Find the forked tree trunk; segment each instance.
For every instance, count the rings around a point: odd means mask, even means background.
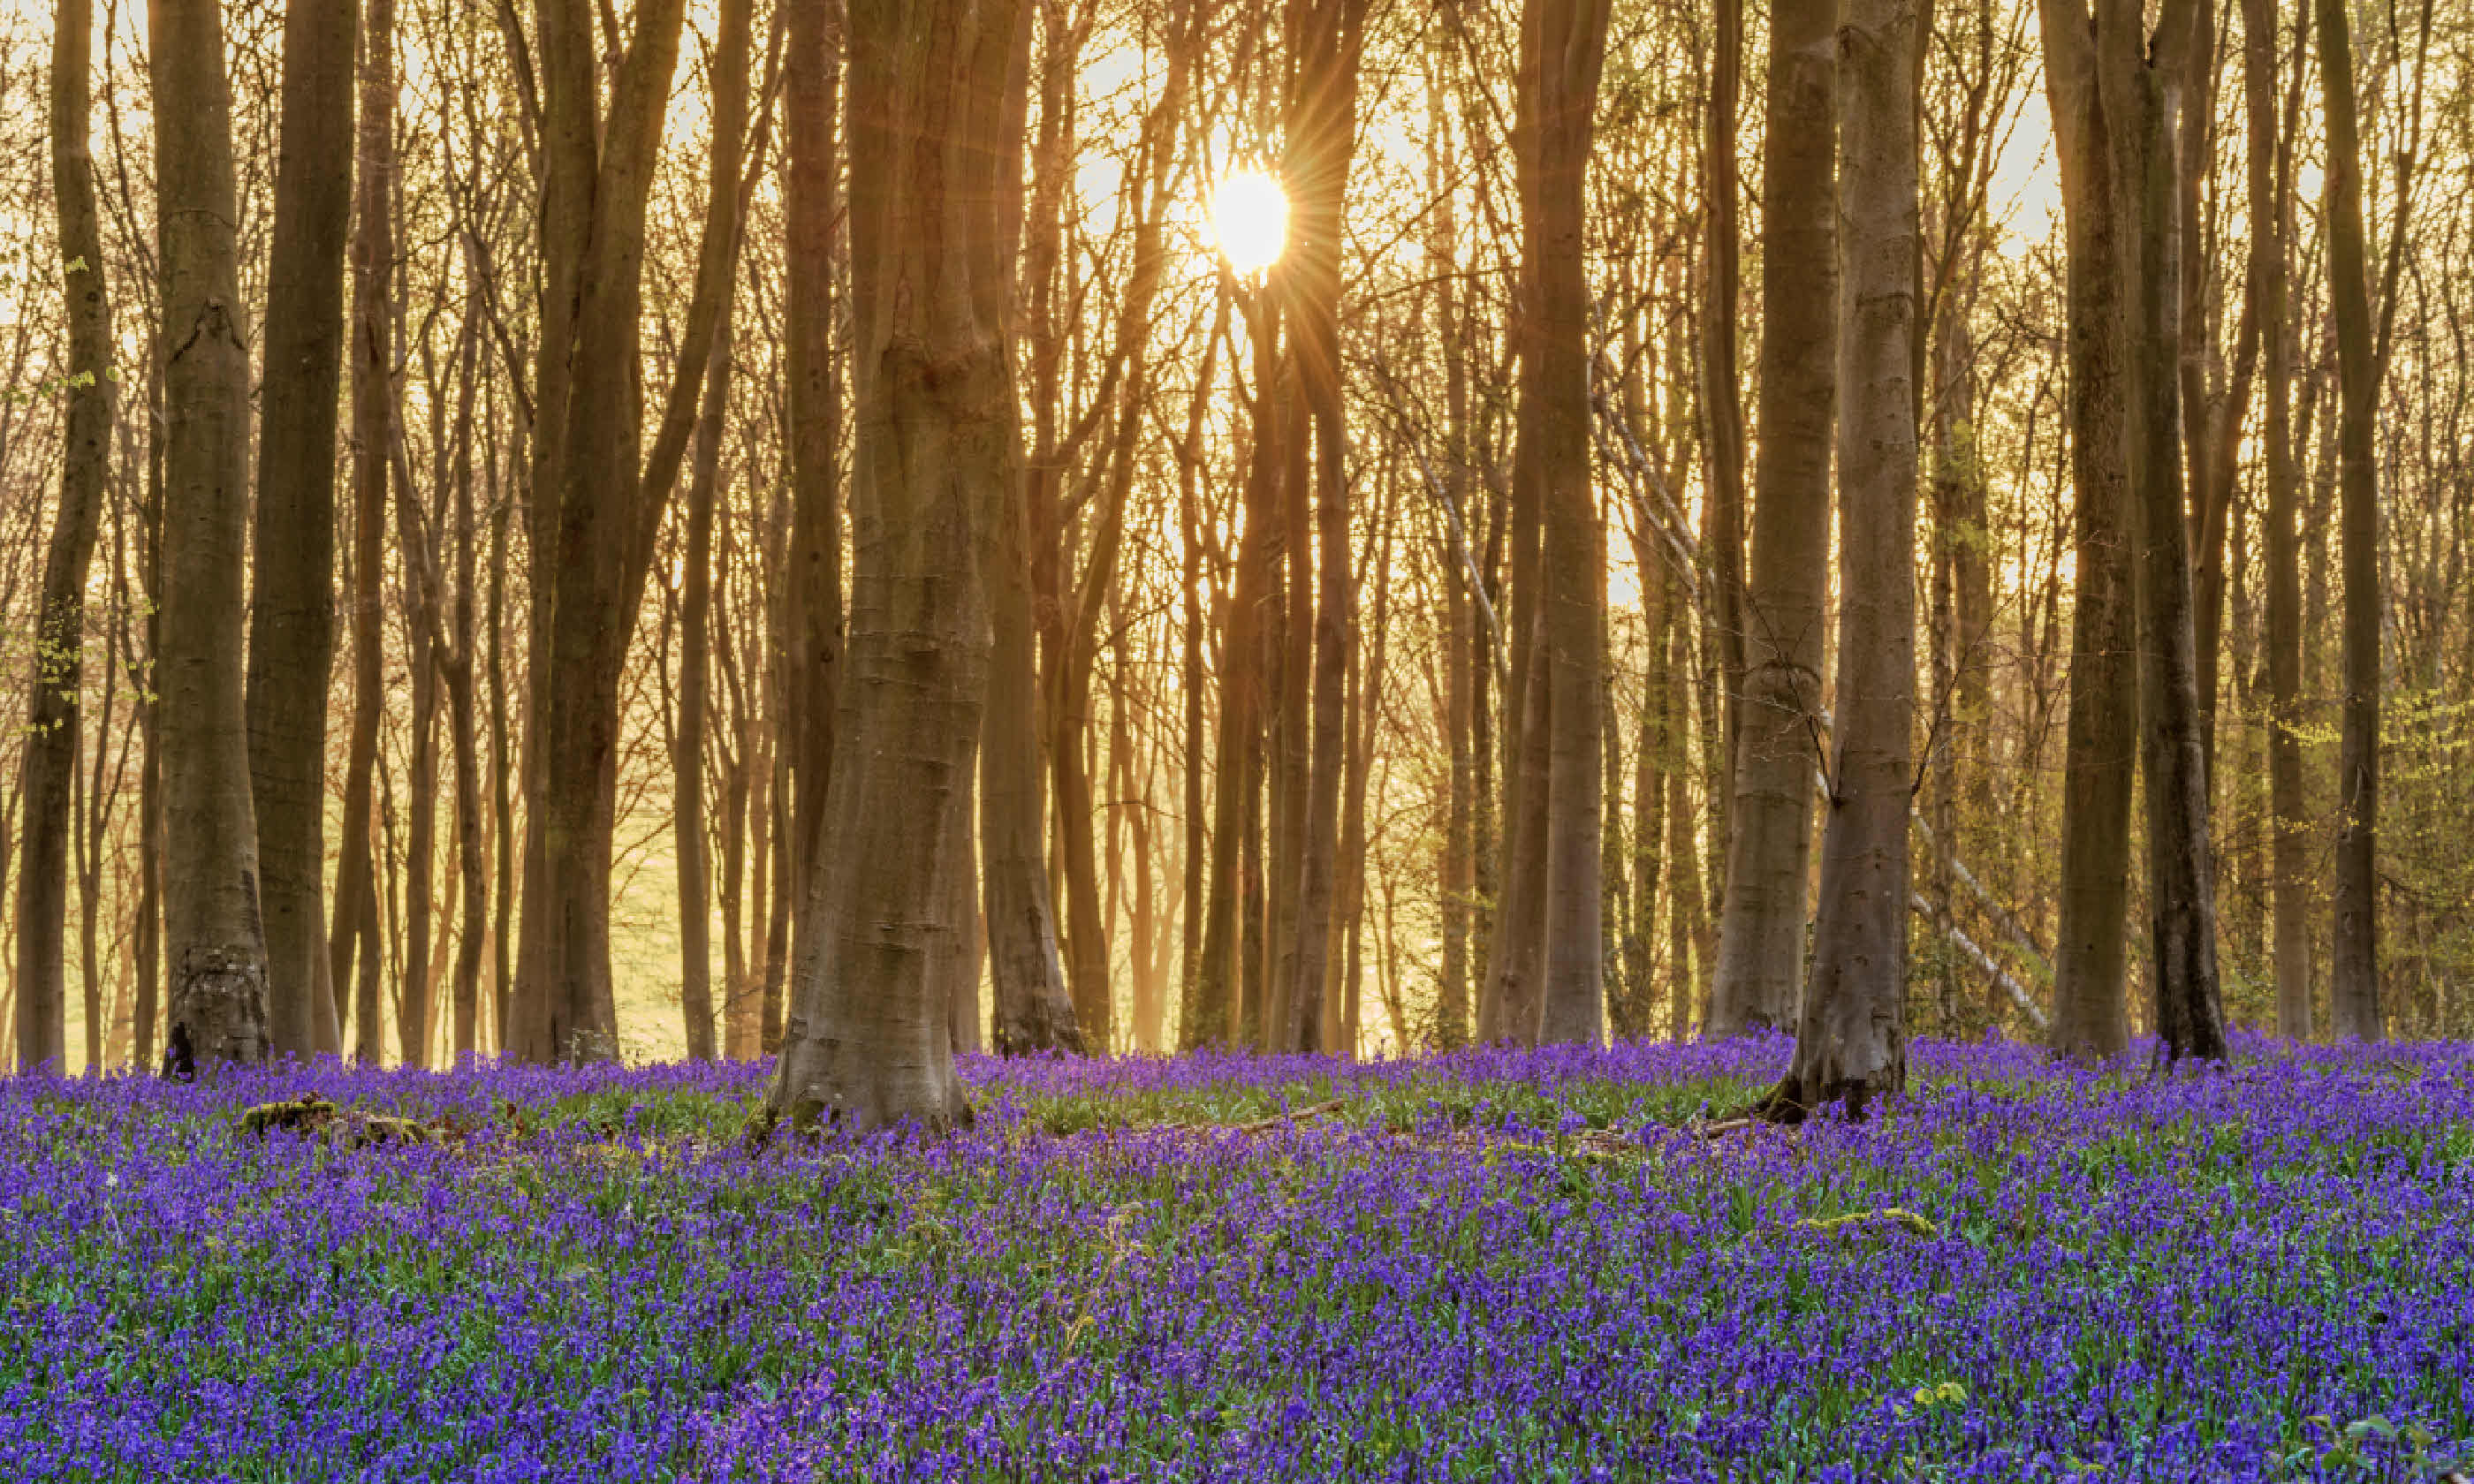
[[[2314,0],[2320,36],[2322,107],[2327,130],[2326,201],[2330,294],[2336,331],[2341,396],[2338,467],[2343,593],[2341,722],[2338,778],[2339,828],[2337,841],[2331,992],[2332,1026],[2337,1035],[2379,1041],[2385,1030],[2378,977],[2377,840],[2381,594],[2380,590],[2378,481],[2374,440],[2380,375],[2375,346],[2363,205],[2363,174],[2348,13],[2344,4]]]
[[[116,401],[109,310],[89,143],[93,0],[60,0],[51,62],[51,164],[69,341],[60,503],[47,547],[27,713],[24,762],[24,846],[18,886],[15,1045],[18,1069],[65,1065],[64,935],[72,817],[71,795],[80,748],[85,585],[104,507]]]
[[[164,579],[156,684],[162,719],[169,1069],[182,1062],[257,1062],[267,1054],[267,966],[259,905],[244,697],[250,360],[240,295],[233,171],[224,31],[218,0],[156,0],[150,13],[149,54],[155,103],[158,251],[164,323]]]
[[[971,870],[956,816],[968,810],[989,664],[989,615],[984,577],[996,510],[1021,470],[1010,338],[1011,262],[1002,200],[1018,141],[1006,138],[1016,0],[856,0],[851,9],[851,213],[858,457],[852,505],[855,581],[838,743],[844,750],[827,792],[825,837],[833,843],[811,862],[811,906],[820,930],[802,944],[770,1111],[797,1128],[834,1120],[861,1130],[903,1122],[944,1128],[970,1116],[952,1065],[946,979],[938,968],[972,924],[957,920],[957,874]]]
[[[2069,407],[2076,577],[2064,783],[2071,805],[2062,814],[2060,918],[2050,1044],[2065,1055],[2096,1059],[2119,1054],[2127,1044],[2126,966],[2131,820],[2137,744],[2136,612],[2122,395],[2122,333],[2112,158],[2087,12],[2077,0],[2045,0],[2040,7],[2048,94],[2057,144],[2067,236]]]
[[[267,294],[272,310],[265,330],[247,692],[250,760],[269,964],[270,1029],[274,1052],[301,1056],[340,1049],[330,981],[322,972],[327,702],[334,644],[334,490],[338,395],[345,343],[343,275],[351,224],[353,90],[357,15],[356,0],[301,0],[285,10],[281,123]]]
[[[1915,336],[1919,248],[1916,0],[1849,0],[1841,38],[1840,109],[1843,291],[1839,323],[1840,627],[1834,718],[1835,757],[1824,834],[1812,965],[1798,1016],[1795,1056],[1769,1107],[1789,1118],[1842,1099],[1856,1117],[1875,1100],[1903,1093],[1906,1079],[1904,1024],[1915,669],[1915,539],[1918,461]]]
[[[1743,604],[1743,673],[1731,711],[1736,740],[1717,956],[1708,1034],[1718,1038],[1793,1022],[1804,958],[1813,771],[1820,760],[1831,432],[1837,388],[1838,202],[1835,186],[1838,0],[1782,0],[1774,6],[1762,182],[1766,248],[1751,564]]]
[[[2166,1058],[2220,1061],[2226,1052],[2215,944],[2216,914],[2200,701],[2198,697],[2189,526],[2183,511],[2177,406],[2178,274],[2174,223],[2176,85],[2192,40],[2191,0],[2170,0],[2152,44],[2134,0],[2098,0],[2095,67],[2105,114],[2117,226],[2117,312],[2122,316],[2127,478],[2136,529],[2140,650],[2141,765],[2145,794],[2157,1030]]]

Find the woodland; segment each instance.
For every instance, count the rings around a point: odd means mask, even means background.
[[[2463,1034],[2474,867],[2462,843],[2474,620],[2464,567],[2468,20],[2439,7],[2175,3],[2158,12],[1791,0],[1747,25],[1740,3],[1056,0],[949,7],[810,1],[122,3],[12,10],[0,58],[9,401],[0,410],[0,591],[15,720],[0,734],[9,1007],[18,1065],[99,1068],[336,1053],[364,1064],[785,1056],[783,1082],[872,1122],[954,1115],[947,1049],[1104,1055],[1235,1046],[1352,1055],[1788,1029],[1807,1048],[1779,1110],[1897,1091],[1910,1033],[2220,1060],[2228,1025],[2302,1039]]]
[[[2465,1479],[2474,1466],[2474,14],[2458,0],[0,0],[0,1475],[42,1480]]]

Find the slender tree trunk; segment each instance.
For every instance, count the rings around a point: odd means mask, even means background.
[[[353,986],[352,1047],[356,1060],[374,1065],[383,1058],[377,994],[381,948],[374,933],[376,863],[373,854],[373,783],[385,702],[383,585],[384,539],[394,429],[392,280],[393,132],[396,106],[393,60],[394,0],[369,0],[361,43],[361,106],[357,128],[355,230],[352,243],[352,469],[354,502],[351,577],[354,687],[328,958],[331,993]]]
[[[69,339],[60,501],[46,553],[24,743],[25,841],[19,877],[15,1019],[17,1067],[65,1065],[64,940],[72,788],[80,749],[85,586],[106,497],[116,398],[111,326],[90,153],[91,0],[60,0],[51,61],[51,166]]]
[[[2132,802],[2137,750],[2136,618],[2122,392],[2122,327],[2111,148],[2086,9],[2071,0],[2046,0],[2040,7],[2049,99],[2057,141],[2067,236],[2069,419],[2076,579],[2066,746],[2061,851],[2061,894],[2051,1044],[2066,1055],[2098,1059],[2121,1053],[2129,1035],[2125,986]]]
[[[1915,541],[1918,443],[1915,383],[1919,250],[1917,64],[1919,21],[1915,0],[1849,0],[1841,35],[1842,259],[1846,267],[1839,319],[1840,628],[1834,719],[1835,754],[1824,835],[1812,966],[1798,1017],[1796,1055],[1770,1106],[1788,1118],[1842,1099],[1857,1117],[1873,1100],[1904,1093],[1906,1076],[1904,1023],[1915,668]]]
[[[1355,599],[1351,571],[1346,436],[1340,354],[1343,239],[1349,170],[1356,140],[1358,78],[1368,0],[1314,0],[1290,8],[1298,31],[1290,39],[1299,64],[1290,103],[1284,169],[1292,205],[1287,269],[1295,329],[1293,364],[1312,434],[1316,581],[1311,633],[1293,633],[1293,658],[1308,660],[1292,675],[1291,704],[1303,703],[1311,670],[1312,755],[1304,772],[1291,778],[1302,791],[1304,828],[1298,845],[1289,1044],[1300,1050],[1320,1049],[1337,1028],[1326,1023],[1325,989],[1330,973],[1346,750],[1346,683]],[[1300,542],[1290,553],[1296,572],[1305,573],[1307,549]],[[1293,614],[1305,613],[1301,585]]]
[[[234,180],[223,23],[218,0],[154,0],[148,22],[155,109],[158,251],[164,321],[164,584],[157,681],[162,718],[169,1041],[174,1070],[190,1062],[256,1062],[267,1054],[267,965],[259,904],[244,695],[250,360],[240,293]]]
[[[674,825],[682,945],[682,1001],[687,1055],[693,1060],[711,1060],[716,1052],[712,982],[711,922],[712,900],[704,781],[711,644],[715,509],[718,493],[721,439],[730,392],[729,315],[725,314],[720,344],[709,359],[686,511],[687,533],[681,604],[681,668],[673,772]],[[737,81],[743,105],[745,71],[742,35]],[[716,130],[726,127],[716,108]]]
[[[2338,465],[2343,593],[2341,648],[2343,692],[2338,780],[2340,821],[2337,840],[2331,995],[2333,1030],[2340,1036],[2378,1041],[2386,1034],[2378,975],[2377,825],[2381,658],[2378,479],[2374,427],[2380,386],[2362,198],[2363,174],[2348,12],[2335,0],[2314,0],[2319,36],[2322,108],[2327,131],[2326,203],[2330,296],[2336,333],[2341,395]]]
[[[794,972],[794,1001],[769,1107],[795,1127],[835,1119],[863,1129],[907,1121],[944,1127],[970,1116],[951,1063],[949,1012],[936,963],[973,924],[954,920],[969,857],[955,848],[958,813],[967,813],[988,675],[989,619],[985,576],[996,515],[1021,463],[1012,371],[1010,250],[1003,198],[1017,141],[1006,137],[1015,14],[1009,0],[855,0],[851,15],[853,311],[859,448],[853,505],[855,581],[840,734],[849,749],[827,792],[824,849],[810,863],[813,934],[803,942]]]
[[[542,719],[541,857],[537,892],[528,895],[533,970],[522,992],[513,1054],[536,1062],[612,1059],[618,1050],[610,969],[610,874],[614,846],[622,671],[651,545],[649,532],[677,469],[728,275],[714,277],[733,240],[724,204],[737,199],[728,180],[717,182],[703,242],[679,377],[687,386],[684,415],[674,388],[650,460],[640,453],[643,418],[638,368],[646,208],[662,137],[682,22],[682,0],[646,0],[617,73],[591,181],[570,342],[545,341],[544,358],[570,357],[556,484],[536,490],[558,512],[549,545],[535,549],[536,581],[550,590],[547,642],[534,657],[550,673]],[[554,132],[594,126],[598,111],[592,86],[575,87],[574,59],[560,55],[542,69],[568,80],[546,98]],[[545,56],[588,42],[571,21],[542,28]],[[546,218],[545,261],[563,250],[567,225]]]
[[[1708,254],[1704,275],[1701,388],[1708,444],[1704,467],[1707,488],[1705,556],[1712,584],[1710,616],[1727,715],[1721,728],[1723,773],[1710,786],[1711,836],[1723,850],[1729,840],[1734,775],[1741,720],[1735,702],[1742,692],[1746,656],[1743,491],[1745,442],[1738,362],[1740,288],[1739,166],[1737,153],[1744,24],[1742,0],[1716,0],[1713,56],[1705,133]]]
[[[303,0],[286,8],[281,114],[262,382],[247,694],[249,750],[269,963],[270,1028],[275,1053],[301,1056],[341,1048],[330,982],[317,970],[323,956],[327,718],[334,642],[334,481],[339,385],[345,350],[343,277],[352,206],[353,97],[357,15],[356,0]]]
[[[1756,1026],[1784,1027],[1793,1020],[1804,959],[1807,878],[1812,829],[1812,773],[1822,757],[1820,724],[1828,551],[1831,441],[1837,388],[1838,198],[1835,189],[1838,0],[1783,0],[1774,6],[1762,186],[1766,256],[1751,569],[1744,598],[1742,691],[1730,702],[1736,745],[1710,1036],[1726,1038]]]
[[[774,890],[792,906],[794,951],[804,959],[827,925],[807,921],[806,908],[818,898],[807,874],[817,853],[835,750],[843,648],[842,495],[836,463],[841,439],[841,373],[832,348],[837,307],[834,252],[842,203],[837,144],[845,20],[843,0],[785,0],[788,55],[786,72],[784,209],[790,510],[780,739],[788,794],[778,804],[792,832],[776,858],[789,869],[778,875]],[[767,1009],[765,1049],[779,1045],[781,1016]],[[788,959],[779,951],[768,958],[778,970]],[[768,980],[768,1007],[782,998]]]
[[[2295,347],[2288,311],[2287,244],[2292,213],[2287,149],[2280,136],[2294,126],[2290,117],[2280,124],[2277,94],[2277,9],[2272,0],[2244,0],[2245,94],[2252,274],[2267,342],[2264,425],[2267,641],[2272,938],[2279,1034],[2305,1041],[2314,1034],[2309,908],[2310,853],[2297,710],[2300,698],[2300,580],[2296,523],[2299,498],[2291,402]]]

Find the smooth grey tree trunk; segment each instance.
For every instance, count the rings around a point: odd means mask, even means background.
[[[230,94],[219,0],[156,0],[150,9],[149,59],[154,91],[158,257],[164,320],[163,587],[157,682],[163,753],[165,942],[170,1063],[256,1062],[268,1053],[267,960],[260,913],[244,697],[250,360],[239,281]]]

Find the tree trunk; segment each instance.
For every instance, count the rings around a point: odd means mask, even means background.
[[[327,718],[334,642],[334,481],[339,383],[345,348],[343,276],[352,206],[353,97],[357,15],[356,0],[303,0],[285,9],[280,139],[266,299],[273,309],[265,328],[247,693],[249,750],[269,963],[270,1028],[275,1053],[301,1056],[340,1049],[331,983],[317,970],[323,956]]]
[[[693,1060],[711,1060],[716,1054],[711,944],[712,893],[704,785],[711,644],[715,509],[718,491],[721,437],[730,390],[729,316],[725,314],[719,346],[709,358],[686,511],[687,535],[681,603],[681,661],[677,730],[673,754],[673,829],[677,859],[682,954],[682,1009],[687,1055]],[[734,77],[743,114],[746,36],[739,32],[736,74],[726,60],[716,66],[716,77]],[[740,126],[716,106],[716,132]]]
[[[267,962],[259,907],[244,693],[250,359],[243,321],[224,30],[218,0],[156,0],[150,14],[149,49],[156,120],[158,233],[164,323],[164,583],[157,682],[162,718],[169,1043],[179,1061],[256,1062],[267,1052]]]
[[[1751,569],[1744,598],[1742,691],[1730,702],[1736,741],[1717,957],[1708,1035],[1726,1038],[1757,1026],[1783,1027],[1793,1021],[1804,958],[1813,770],[1821,760],[1821,683],[1828,575],[1831,442],[1835,402],[1838,268],[1835,176],[1838,0],[1782,0],[1773,12],[1762,185],[1766,258]]]
[[[995,515],[1021,465],[1010,347],[1010,250],[1002,197],[1017,141],[1006,138],[1015,4],[952,0],[855,0],[851,16],[851,217],[859,451],[853,503],[855,584],[839,735],[849,747],[827,790],[825,849],[811,861],[810,912],[821,929],[802,944],[794,972],[793,1002],[769,1108],[795,1127],[835,1120],[864,1129],[904,1122],[946,1127],[970,1116],[951,1063],[949,1005],[937,963],[973,925],[957,920],[956,874],[970,870],[954,816],[968,809],[989,666],[987,568]]]
[[[1798,1016],[1796,1055],[1770,1106],[1788,1117],[1841,1100],[1856,1117],[1875,1100],[1904,1093],[1906,1077],[1904,1016],[1915,665],[1915,544],[1918,454],[1915,358],[1919,250],[1917,65],[1919,22],[1915,0],[1849,0],[1841,38],[1840,131],[1844,280],[1839,321],[1840,628],[1834,715],[1835,755],[1824,835],[1812,966]]]
[[[2280,126],[2277,94],[2277,8],[2272,0],[2244,0],[2245,98],[2252,274],[2267,344],[2264,426],[2267,643],[2272,940],[2279,1035],[2307,1041],[2314,1033],[2309,914],[2310,854],[2298,722],[2300,676],[2300,580],[2296,523],[2299,500],[2291,401],[2295,348],[2288,310],[2287,245],[2292,209],[2288,150],[2280,135],[2294,126],[2291,116]]]
[[[1522,439],[1534,439],[1544,522],[1540,635],[1548,693],[1543,905],[1544,955],[1535,1040],[1593,1045],[1604,1038],[1602,854],[1604,656],[1604,558],[1591,476],[1586,187],[1593,117],[1612,8],[1608,0],[1529,0],[1524,40],[1537,97],[1523,191],[1524,259],[1539,317],[1526,345],[1536,358],[1537,395]]]
[[[1304,831],[1298,842],[1297,912],[1288,995],[1292,1009],[1289,1046],[1319,1050],[1334,1030],[1324,1013],[1331,962],[1346,749],[1346,683],[1354,610],[1340,329],[1343,240],[1349,172],[1356,140],[1358,78],[1368,0],[1318,0],[1292,6],[1291,49],[1298,61],[1282,162],[1292,207],[1285,278],[1292,297],[1295,338],[1293,363],[1312,441],[1316,579],[1311,633],[1295,632],[1293,656],[1311,658],[1311,761],[1291,782],[1303,789]],[[1291,704],[1306,701],[1303,667],[1291,677]],[[1301,542],[1290,551],[1295,571],[1305,573],[1307,550]],[[1293,614],[1306,611],[1301,586]]]
[[[2381,646],[2378,480],[2374,441],[2380,376],[2373,327],[2362,195],[2363,177],[2348,12],[2338,0],[2315,0],[2321,56],[2321,98],[2327,132],[2326,203],[2330,296],[2336,333],[2341,395],[2338,463],[2342,575],[2342,704],[2338,782],[2339,824],[2334,895],[2336,919],[2331,979],[2332,1025],[2337,1035],[2373,1041],[2383,1039],[2385,1026],[2378,976],[2377,826]]]
[[[790,831],[775,858],[787,867],[774,889],[792,907],[792,951],[804,957],[823,925],[806,920],[807,905],[817,898],[806,873],[816,854],[835,753],[843,648],[842,496],[837,464],[841,437],[841,371],[832,348],[837,313],[834,251],[842,203],[837,150],[845,13],[840,0],[785,0],[788,55],[785,77],[785,291],[790,506],[779,738],[787,788],[777,805]],[[777,1049],[780,1034],[778,975],[789,958],[774,952],[764,1021],[765,1050]]]
[[[609,938],[621,678],[650,545],[646,518],[667,497],[686,431],[674,391],[649,466],[668,461],[668,474],[640,464],[643,418],[638,371],[646,207],[660,148],[681,28],[683,0],[646,0],[618,72],[588,186],[570,340],[545,339],[543,360],[569,359],[556,483],[537,487],[535,498],[555,503],[555,528],[534,553],[537,584],[549,591],[547,643],[534,655],[551,679],[542,699],[540,863],[527,902],[530,971],[521,989],[513,1055],[534,1062],[608,1060],[618,1052]],[[553,136],[595,127],[597,95],[569,51],[590,44],[588,29],[570,18],[541,27],[545,76],[563,80],[544,96]],[[716,255],[726,255],[729,237],[710,211],[678,377],[688,384],[688,423],[727,277],[712,282]],[[573,224],[544,213],[544,260],[565,253]],[[716,202],[736,200],[725,182]]]
[[[65,1065],[64,941],[72,788],[80,749],[85,585],[105,502],[116,401],[111,326],[90,153],[91,0],[60,0],[51,62],[51,166],[61,257],[64,270],[68,349],[61,495],[47,549],[27,713],[22,793],[25,801],[24,848],[19,878],[15,1021],[17,1068]]]
[[[2066,1055],[2094,1059],[2118,1055],[2129,1040],[2125,982],[2131,814],[2138,730],[2135,610],[2122,379],[2123,348],[2111,149],[2086,10],[2072,0],[2047,0],[2040,8],[2049,99],[2057,143],[2067,236],[2069,418],[2076,583],[2066,746],[2061,850],[2061,895],[2051,1045]]]
[[[2146,796],[2156,1025],[2168,1060],[2220,1061],[2225,1052],[2215,943],[2215,894],[2195,646],[2189,526],[2183,509],[2177,397],[2179,266],[2174,227],[2176,89],[2191,40],[2191,0],[2170,3],[2151,46],[2133,0],[2098,0],[2096,68],[2105,112],[2117,225],[2117,312],[2122,316],[2127,479],[2137,533],[2142,778]]]

